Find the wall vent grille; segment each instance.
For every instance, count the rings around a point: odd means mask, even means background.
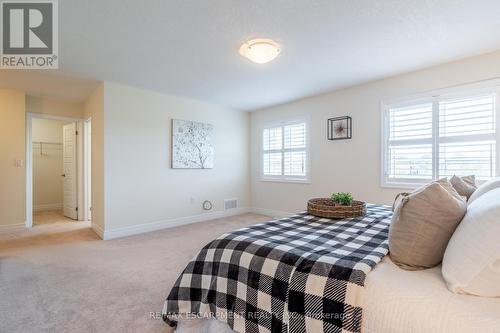
[[[224,206],[225,210],[232,209],[234,209],[238,207],[238,203],[237,199],[225,199],[224,202]]]

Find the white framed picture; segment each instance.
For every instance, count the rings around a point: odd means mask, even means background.
[[[214,165],[214,155],[213,136],[214,128],[212,124],[184,120],[172,119],[172,136],[171,140],[172,144],[171,151],[171,167],[175,169],[211,169]]]

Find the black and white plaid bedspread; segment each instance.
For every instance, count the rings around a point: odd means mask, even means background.
[[[227,323],[234,331],[242,333],[277,332],[360,332],[363,302],[364,282],[366,274],[388,253],[388,231],[392,214],[389,206],[368,205],[366,216],[358,218],[337,220],[314,217],[304,212],[291,217],[262,223],[225,234],[205,246],[187,266],[176,282],[165,303],[163,312],[165,320],[169,322],[184,318],[214,317]]]

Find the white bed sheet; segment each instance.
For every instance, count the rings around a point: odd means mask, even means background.
[[[399,268],[386,256],[368,275],[365,281],[365,306],[363,312],[362,333],[427,333],[432,332],[449,333],[487,333],[500,332],[500,298],[487,298],[465,295],[459,295],[452,293],[447,289],[441,274],[441,267],[420,271],[405,271]],[[234,332],[225,324],[215,320],[202,319],[196,320],[181,321],[178,326],[177,333],[229,333]]]
[[[409,332],[413,333],[442,332],[458,333],[463,332],[500,332],[500,298],[486,298],[467,295],[454,294],[448,290],[442,276],[440,266],[431,269],[419,271],[406,271],[399,268],[386,256],[368,275],[365,281],[365,305],[363,313],[363,333],[400,333]]]

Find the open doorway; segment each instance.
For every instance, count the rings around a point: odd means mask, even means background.
[[[90,140],[87,140],[86,133],[90,134],[90,121],[61,117],[33,114],[28,114],[27,121],[27,149],[26,164],[27,168],[26,227],[59,223],[71,223],[77,221],[85,221],[89,219],[90,201],[90,171],[87,159],[90,155]]]
[[[48,119],[32,118],[32,172],[33,194],[33,225],[67,222],[77,219],[76,161],[76,122]]]

